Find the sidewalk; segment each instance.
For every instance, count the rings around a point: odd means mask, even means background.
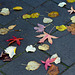
[[[13,36],[24,38],[25,39],[21,41],[21,45],[19,46],[15,43],[11,44],[14,46],[17,46],[16,55],[17,56],[14,56],[12,61],[10,62],[2,62],[4,61],[0,60],[0,75],[36,75],[46,75],[47,72],[44,67],[44,64],[41,63],[41,60],[45,60],[48,56],[49,57],[54,54],[57,53],[61,59],[61,63],[57,65],[55,65],[59,67],[59,72],[61,72],[57,75],[75,75],[75,55],[75,35],[72,35],[70,32],[69,34],[58,39],[53,39],[53,43],[52,45],[47,41],[43,42],[51,47],[50,48],[49,50],[44,52],[45,51],[41,51],[37,48],[38,46],[38,44],[36,44],[38,42],[40,38],[38,38],[34,37],[42,33],[36,33],[36,31],[34,29],[35,26],[37,26],[37,23],[43,24],[43,25],[47,25],[48,24],[44,24],[43,21],[42,21],[44,17],[48,17],[48,14],[46,12],[56,11],[59,12],[59,16],[55,18],[51,18],[53,19],[53,22],[52,22],[55,26],[66,25],[64,24],[69,25],[73,23],[70,20],[71,17],[75,15],[75,13],[74,13],[70,15],[67,11],[68,10],[70,10],[71,6],[73,6],[75,10],[75,2],[73,3],[69,3],[65,1],[67,0],[0,0],[0,9],[4,8],[9,8],[10,10],[10,15],[6,16],[0,15],[0,28],[6,28],[11,25],[15,25],[16,23],[16,27],[13,29],[16,30],[20,29],[23,31],[18,32],[16,31],[8,32],[8,34],[4,35],[0,35],[0,54],[3,50],[3,49],[7,48],[9,42],[5,42]],[[24,63],[22,64],[26,64],[30,61],[36,61],[41,64],[40,68],[34,71],[29,71],[24,68],[27,67],[20,64]],[[39,18],[31,19],[24,20],[21,16],[27,13],[28,14],[34,13],[36,12],[40,13],[41,16]],[[34,45],[35,43],[37,49],[35,53],[29,53],[25,52],[25,48],[29,45]],[[66,29],[65,31],[61,32],[57,31],[51,35],[53,35],[59,37],[68,32]],[[58,3],[63,1],[67,3],[67,4],[64,8],[58,7]],[[12,7],[19,6],[23,7],[23,10],[21,11],[14,11]],[[53,26],[49,26],[45,31],[48,33],[52,27]],[[45,16],[42,16],[43,15]]]

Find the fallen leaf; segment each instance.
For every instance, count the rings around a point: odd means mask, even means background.
[[[37,13],[32,13],[31,16],[31,18],[38,18],[40,14],[36,12]]]
[[[16,56],[16,48],[18,48],[14,46],[10,46],[5,49],[5,53],[9,54],[9,57],[12,58],[15,54]]]
[[[3,60],[4,62],[7,61],[11,61],[13,59],[9,57],[9,55],[3,52],[2,52],[0,56],[0,60]]]
[[[4,28],[0,28],[0,34],[3,35],[7,34],[9,30],[10,29]]]
[[[43,22],[44,23],[51,23],[53,20],[50,18],[48,18],[44,17]]]
[[[35,61],[32,61],[28,62],[28,63],[26,67],[26,70],[33,71],[33,70],[37,70],[40,66],[42,64],[40,64]]]
[[[31,18],[31,15],[27,14],[25,14],[21,17],[24,19]]]
[[[14,10],[20,10],[24,9],[20,6],[17,6],[12,9]]]
[[[2,8],[1,12],[0,13],[0,14],[6,16],[4,15],[9,15],[10,13],[9,9],[7,8]]]
[[[44,28],[47,28],[45,26],[41,24],[37,24],[38,26],[39,27],[35,27],[33,28],[38,31],[35,32],[43,32],[44,30]]]
[[[58,67],[52,64],[47,73],[47,74],[52,75],[58,75],[59,71]]]
[[[45,67],[46,71],[49,65],[50,67],[52,62],[53,63],[54,62],[56,58],[52,58],[52,59],[49,58],[45,61],[43,61],[41,60],[42,63],[45,64]]]
[[[45,44],[41,45],[40,46],[39,44],[38,49],[45,51],[49,50],[49,45]]]
[[[70,26],[66,26],[68,31],[71,32],[72,35],[75,35],[75,24],[71,24]]]
[[[59,13],[57,11],[53,11],[47,14],[49,15],[47,16],[51,17],[55,17],[59,16]]]
[[[75,11],[71,5],[71,10],[68,10],[68,12],[70,12],[71,15],[74,11],[75,13]]]
[[[56,26],[56,29],[59,31],[63,31],[67,29],[68,28],[64,25],[59,25],[61,26]]]
[[[57,5],[60,7],[63,7],[67,4],[65,2],[61,2]]]
[[[54,64],[59,64],[61,61],[60,56],[59,58],[57,54],[53,54],[50,59],[55,58],[56,58],[54,62],[56,63]]]
[[[14,36],[13,37],[13,38],[5,41],[12,41],[7,45],[9,45],[16,41],[19,46],[20,46],[20,40],[23,40],[25,38],[18,38]]]
[[[75,23],[75,16],[73,16],[69,19],[71,19],[72,23]]]
[[[7,28],[10,30],[11,30],[17,25],[12,25]]]
[[[36,50],[36,48],[31,45],[30,45],[26,47],[26,52],[35,52]]]
[[[67,0],[68,3],[72,3],[75,2],[75,0]]]
[[[51,38],[57,39],[58,37],[53,36],[48,34],[49,33],[43,32],[45,34],[41,34],[35,37],[40,37],[38,38],[42,37],[44,38],[40,39],[39,43],[43,43],[47,38],[48,40],[48,41],[51,45],[53,42]]]

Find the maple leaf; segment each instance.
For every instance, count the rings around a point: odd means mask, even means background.
[[[7,45],[9,45],[16,41],[19,46],[20,46],[20,40],[23,40],[25,38],[18,38],[14,36],[12,36],[13,38],[5,41],[12,41]]]
[[[70,12],[71,15],[74,11],[75,12],[75,10],[73,8],[73,6],[71,6],[71,10],[68,10],[68,12]]]
[[[44,30],[44,28],[47,28],[45,26],[41,24],[37,24],[38,26],[39,27],[35,27],[33,28],[38,31],[35,32],[43,32]]]
[[[58,75],[59,71],[58,67],[52,64],[52,65],[49,69],[47,73],[47,74],[52,75]]]
[[[57,39],[58,37],[53,36],[48,34],[49,33],[43,32],[45,34],[41,34],[35,37],[42,37],[44,38],[40,39],[39,43],[43,43],[47,38],[48,40],[48,41],[51,45],[53,42],[51,38]]]
[[[49,64],[54,62],[56,58],[51,58],[53,59],[48,58],[46,61],[42,61],[41,59],[41,62],[45,64],[45,68],[47,71],[48,66],[51,66],[51,64]]]

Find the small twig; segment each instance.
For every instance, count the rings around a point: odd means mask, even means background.
[[[45,15],[41,15],[39,16],[43,16]]]
[[[51,24],[49,24],[44,27],[47,27]]]
[[[55,26],[50,30],[49,35],[55,27]]]
[[[10,32],[15,31],[23,31],[20,29],[18,30],[10,30]]]
[[[60,38],[64,36],[69,34],[69,32],[67,32],[67,33],[59,37]]]
[[[44,11],[47,13],[50,13],[46,11]]]
[[[25,66],[27,65],[25,64],[20,64]]]

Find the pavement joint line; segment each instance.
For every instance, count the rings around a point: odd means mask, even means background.
[[[18,0],[24,2],[25,3],[31,7],[34,8],[33,6],[22,0]]]
[[[60,73],[59,74],[61,75],[70,68],[75,65],[75,63],[74,63],[71,65],[63,71]]]
[[[1,73],[4,75],[6,75],[1,69],[0,72]]]

